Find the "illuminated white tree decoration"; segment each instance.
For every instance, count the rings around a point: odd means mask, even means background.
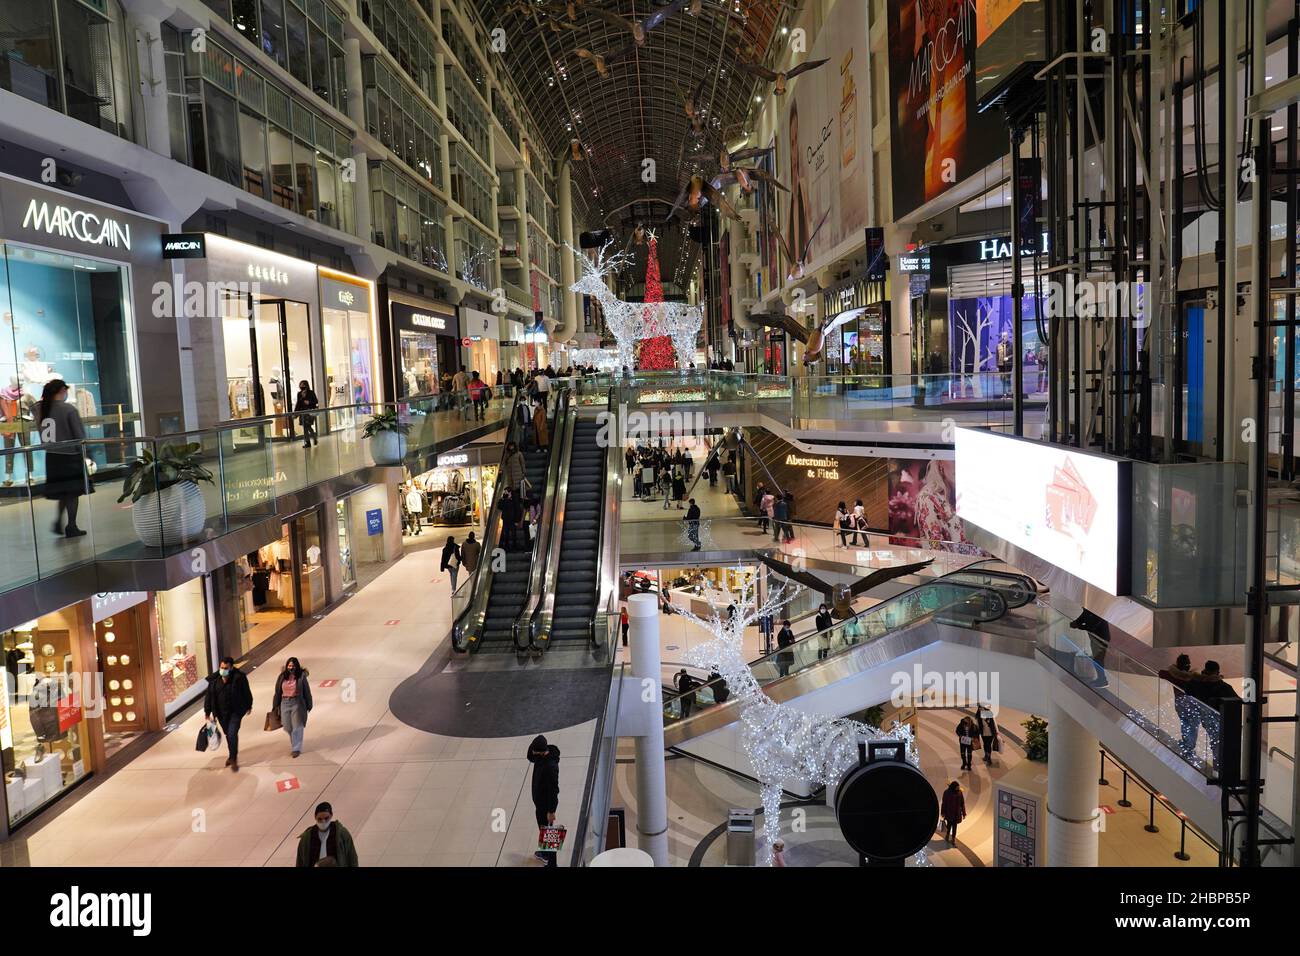
[[[679,367],[685,369],[694,360],[696,341],[703,322],[702,309],[683,303],[627,303],[615,296],[605,280],[631,264],[633,257],[627,252],[608,253],[612,240],[598,251],[594,260],[570,245],[565,244],[578,260],[582,275],[570,286],[570,291],[591,296],[601,305],[606,324],[615,339],[620,366],[632,369],[635,364],[635,345],[638,341],[667,335],[672,341]]]
[[[491,251],[480,245],[471,246],[458,263],[458,273],[461,280],[483,291],[489,291],[489,269],[494,257]]]
[[[741,711],[741,743],[754,768],[764,806],[762,865],[772,865],[772,847],[780,834],[780,804],[785,780],[798,780],[813,786],[838,784],[846,772],[857,764],[859,739],[891,739],[904,741],[908,762],[919,763],[911,728],[895,722],[888,732],[859,721],[807,713],[769,698],[745,658],[743,647],[744,629],[769,614],[777,616],[804,588],[784,582],[774,586],[769,583],[767,600],[757,605],[757,575],[737,575],[745,579],[738,595],[733,596],[734,616],[710,602],[711,613],[707,619],[683,607],[674,611],[712,634],[712,639],[692,648],[686,655],[687,664],[722,675]],[[923,852],[915,862],[922,862]]]
[[[573,365],[580,367],[593,367],[600,371],[614,371],[618,369],[620,356],[617,350],[598,348],[581,348],[577,349],[571,349],[570,354]]]

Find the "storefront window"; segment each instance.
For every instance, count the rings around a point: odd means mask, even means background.
[[[85,731],[77,675],[90,669],[79,658],[77,643],[80,616],[78,608],[70,607],[0,634],[5,654],[6,685],[0,712],[0,762],[3,766],[10,826],[37,811],[86,774]]]
[[[477,459],[478,451],[448,453],[438,457],[439,466],[414,477],[401,489],[407,534],[417,534],[428,527],[480,528],[490,506],[498,470],[497,466],[480,466],[469,462]]]
[[[0,430],[7,444],[20,444],[19,437],[27,433],[35,404],[48,380],[61,379],[69,384],[69,401],[77,407],[90,438],[107,438],[135,434],[137,425],[134,347],[127,296],[128,284],[125,268],[95,260],[35,250],[15,244],[0,245],[0,281],[8,279],[7,295],[0,293],[0,303],[8,304],[3,316],[5,329],[0,334]],[[103,445],[92,449],[89,456],[100,466],[118,461]],[[6,461],[5,481],[22,479],[23,459]]]
[[[369,309],[371,300],[369,284],[362,281],[323,277],[321,281],[322,315],[326,369],[327,405],[335,406],[371,403],[377,399],[374,380],[372,322]]]
[[[355,566],[350,537],[350,501],[345,499],[336,502],[336,518],[339,554],[340,587],[344,589],[354,586],[356,582]]]
[[[297,611],[294,573],[288,526],[282,526],[282,537],[247,555],[238,558],[234,566],[238,589],[239,645],[236,653],[225,651],[236,657],[245,655],[253,648],[273,636],[295,619]]]
[[[233,419],[285,414],[291,411],[298,381],[314,381],[308,305],[302,302],[273,298],[259,293],[251,297],[251,316],[249,299],[232,296],[224,299],[223,332],[226,362],[229,417]],[[276,437],[291,433],[292,424],[281,418],[274,425]]]
[[[203,691],[205,678],[211,665],[208,641],[208,626],[204,578],[196,578],[172,590],[156,593],[156,606],[159,660],[161,672],[161,695],[165,711],[169,715]]]
[[[432,394],[437,391],[440,372],[438,357],[438,335],[431,333],[400,330],[399,335],[399,351],[401,370],[398,382],[399,398]]]

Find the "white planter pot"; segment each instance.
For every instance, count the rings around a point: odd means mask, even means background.
[[[407,449],[407,437],[400,432],[390,431],[375,433],[369,439],[369,448],[371,456],[378,465],[397,465],[403,462]]]
[[[132,511],[133,526],[141,542],[150,547],[163,547],[165,529],[165,540],[168,545],[177,545],[198,537],[205,527],[206,507],[201,491],[195,482],[185,481],[165,488],[161,493],[149,493],[133,504]]]

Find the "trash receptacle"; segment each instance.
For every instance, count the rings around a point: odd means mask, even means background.
[[[755,861],[754,812],[750,809],[729,809],[727,825],[726,866],[741,866],[754,867]]]

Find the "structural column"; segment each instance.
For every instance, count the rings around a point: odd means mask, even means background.
[[[638,846],[653,858],[656,866],[668,866],[666,777],[664,749],[662,685],[658,597],[653,594],[633,594],[627,599],[632,670],[636,685],[649,691],[638,696],[637,700],[643,712],[644,732],[635,738],[636,760],[637,829]]]
[[[558,184],[558,203],[561,279],[562,327],[558,334],[553,333],[553,340],[564,342],[571,342],[577,329],[578,315],[576,294],[570,290],[575,280],[575,262],[570,247],[574,246],[572,200],[571,164],[565,163],[559,171]]]
[[[369,166],[369,156],[357,141],[350,150],[354,166],[355,177],[353,193],[353,209],[356,234],[369,244],[375,242],[375,224],[372,220],[371,196],[368,178]],[[351,36],[345,40],[345,66],[348,97],[345,105],[348,116],[359,130],[367,130],[364,103],[365,92],[359,39]],[[378,228],[383,229],[384,224],[380,223]]]
[[[1098,742],[1053,699],[1049,708],[1049,740],[1047,826],[1047,865],[1055,867],[1095,867],[1098,861],[1098,829],[1095,822],[1099,816],[1097,770]]]

